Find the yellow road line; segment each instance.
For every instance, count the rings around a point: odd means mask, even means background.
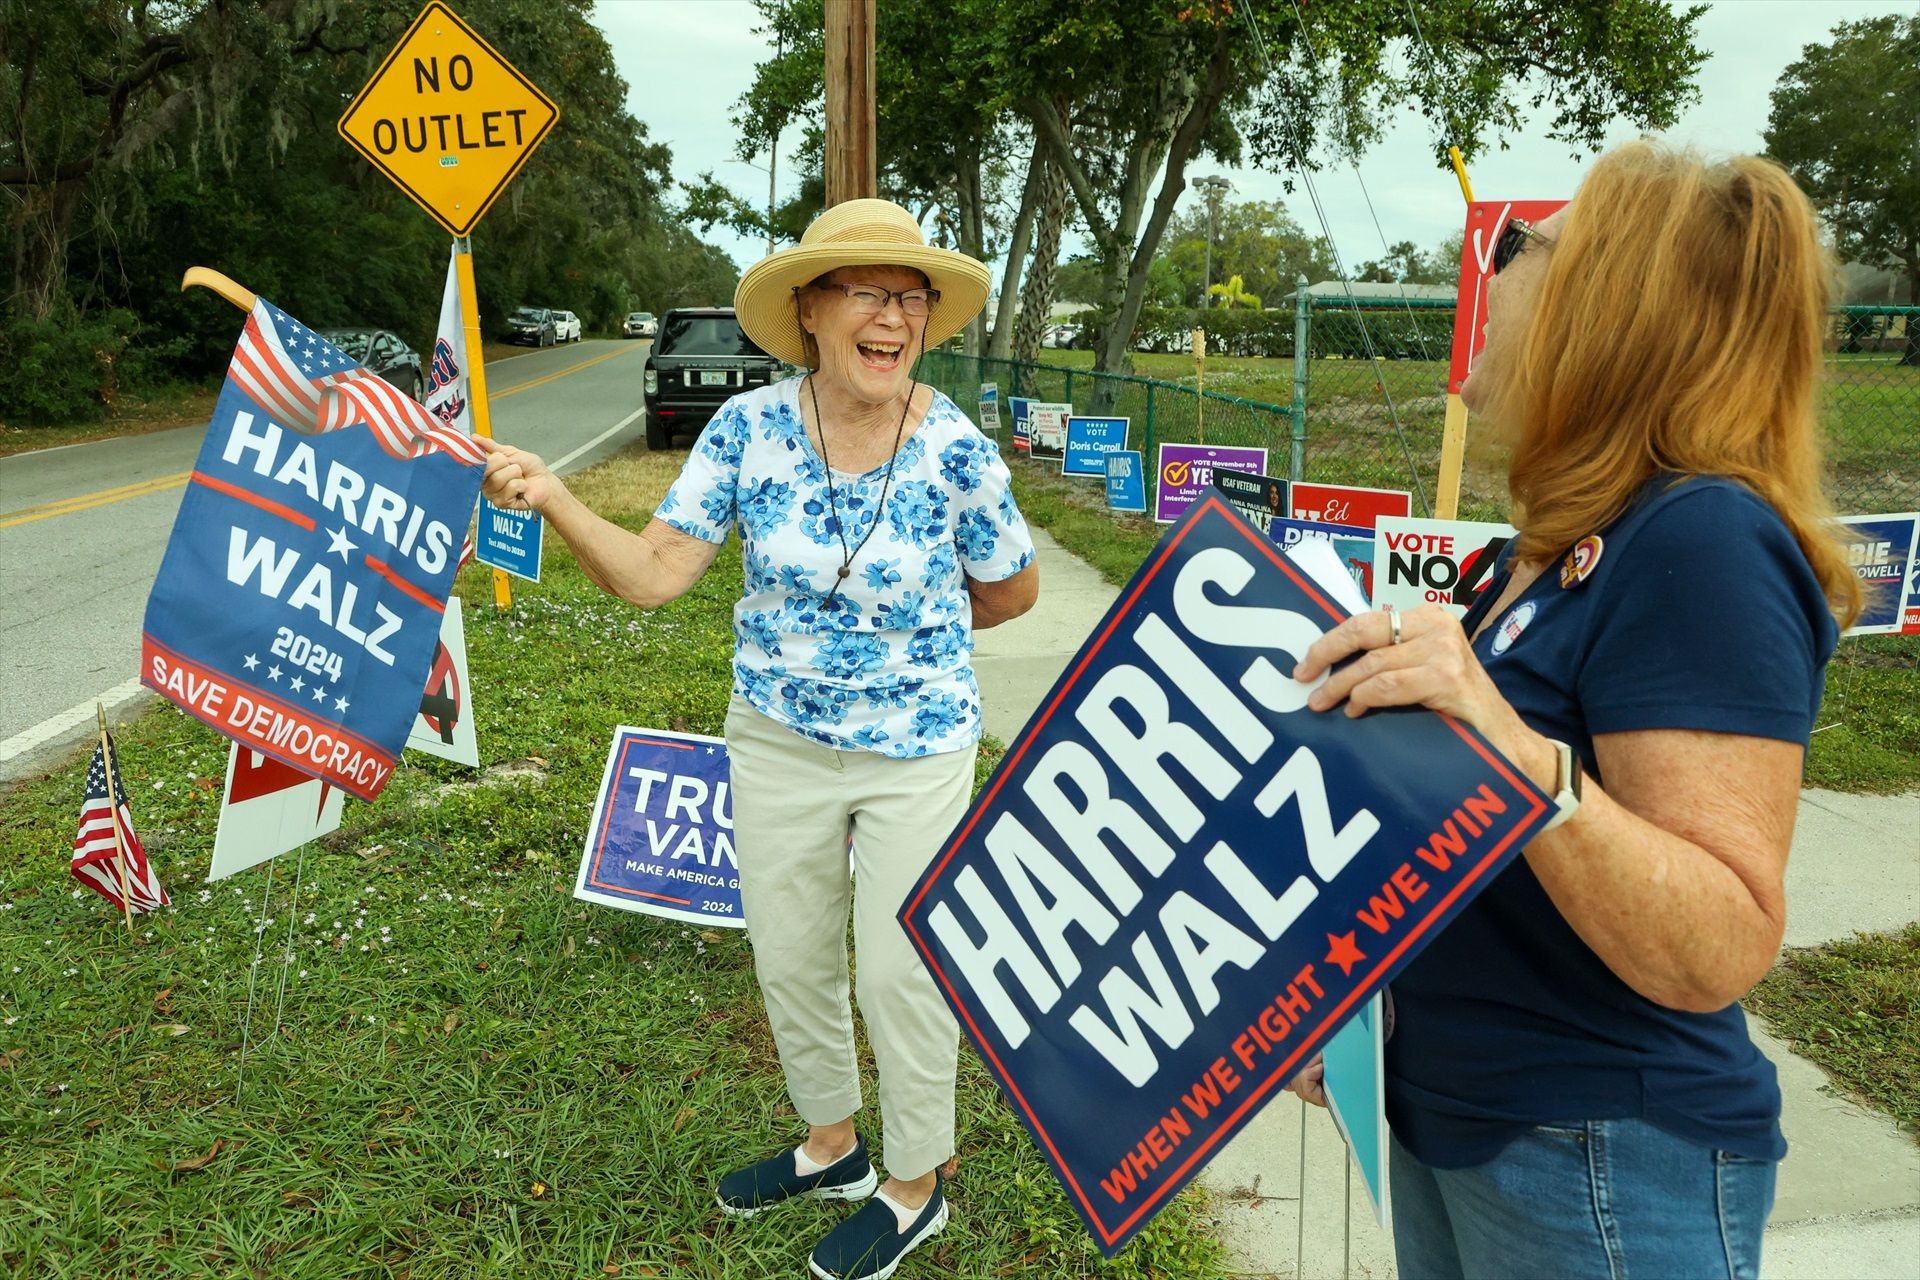
[[[76,496],[29,508],[0,517],[0,530],[58,516],[77,513],[124,500],[185,487],[191,472],[183,471],[119,487]]]
[[[120,501],[184,487],[191,473],[184,471],[148,480],[67,498],[0,516],[0,529],[89,510]],[[629,354],[637,348],[623,347],[491,395],[493,399],[504,398],[569,375],[622,355]]]
[[[494,400],[504,398],[577,372],[622,355],[629,354],[639,348],[624,347],[586,360],[562,370],[530,380],[505,390],[492,392],[490,398]]]

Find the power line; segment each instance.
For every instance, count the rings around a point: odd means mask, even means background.
[[[1369,330],[1352,289],[1352,284],[1313,179],[1307,151],[1283,92],[1276,92],[1282,122],[1298,159],[1298,172],[1334,260],[1335,269],[1359,328],[1363,346],[1385,403],[1423,514],[1431,516],[1431,511],[1393,397],[1385,382],[1384,373]],[[1237,0],[1270,83],[1274,78],[1274,68],[1248,0]]]

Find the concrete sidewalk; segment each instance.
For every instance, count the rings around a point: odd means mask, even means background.
[[[1764,1275],[1775,1280],[1920,1279],[1920,1148],[1885,1118],[1833,1095],[1823,1072],[1769,1037],[1756,1019],[1755,1039],[1778,1066],[1784,1098],[1783,1127],[1792,1150],[1780,1169],[1776,1205],[1767,1233]],[[1239,1273],[1249,1277],[1337,1277],[1347,1273],[1374,1278],[1395,1276],[1392,1247],[1357,1187],[1351,1191],[1351,1237],[1338,1204],[1347,1182],[1344,1148],[1326,1115],[1305,1107],[1290,1095],[1273,1100],[1199,1178],[1212,1194],[1219,1228]],[[1920,918],[1920,794],[1885,799],[1808,790],[1802,799],[1788,879],[1788,945],[1805,946]],[[1116,595],[1116,589],[1036,527],[1042,604],[1026,617],[979,634],[975,658],[986,707],[986,731],[1005,741],[1013,740]],[[1297,1255],[1303,1184],[1308,1207],[1303,1246]]]

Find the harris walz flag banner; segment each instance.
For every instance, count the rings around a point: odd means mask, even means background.
[[[1425,710],[1313,713],[1291,671],[1313,641],[1349,615],[1258,530],[1211,492],[1197,499],[1115,604],[1029,722],[900,913],[929,970],[1105,1254],[1113,1255],[1506,864],[1552,812],[1547,798],[1464,724]]]
[[[246,321],[144,615],[141,681],[234,741],[369,801],[378,795],[403,748],[433,661],[462,533],[476,501],[485,455],[479,446],[263,298]]]

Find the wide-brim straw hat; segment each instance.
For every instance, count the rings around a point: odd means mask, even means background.
[[[962,330],[982,311],[988,296],[991,275],[983,263],[963,253],[929,246],[915,218],[903,207],[881,199],[855,199],[824,211],[807,229],[798,245],[777,251],[746,270],[734,295],[737,320],[750,338],[770,354],[795,365],[805,363],[806,354],[793,291],[837,268],[851,266],[899,266],[920,271],[942,296],[926,320],[924,344],[934,348]]]

